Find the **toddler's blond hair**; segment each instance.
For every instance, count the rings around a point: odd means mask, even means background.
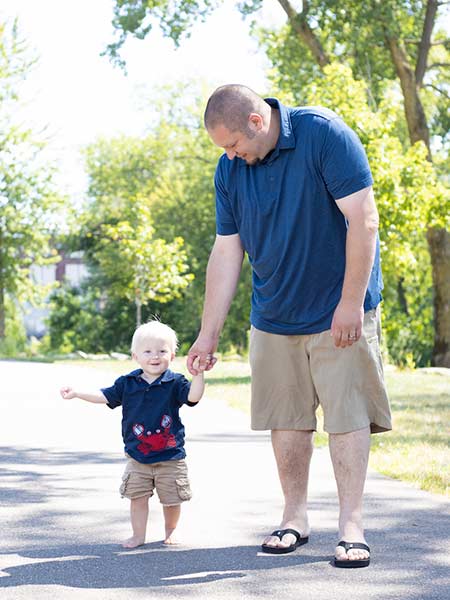
[[[167,341],[174,354],[176,352],[178,345],[178,341],[176,333],[171,327],[157,320],[153,320],[144,324],[143,324],[136,329],[133,336],[131,346],[131,351],[135,352],[138,345],[143,341],[150,338],[158,338]]]

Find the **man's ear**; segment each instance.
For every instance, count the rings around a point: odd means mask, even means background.
[[[250,113],[248,120],[248,125],[251,130],[256,132],[261,130],[263,127],[263,118],[260,114],[256,113]]]

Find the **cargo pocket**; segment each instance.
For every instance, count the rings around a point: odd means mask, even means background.
[[[180,478],[176,479],[176,483],[178,495],[181,500],[186,501],[192,499],[192,493],[190,487],[189,480],[185,477]]]
[[[128,473],[124,475],[122,479],[122,483],[119,489],[121,497],[125,497],[126,492],[128,483],[131,475],[131,473]]]

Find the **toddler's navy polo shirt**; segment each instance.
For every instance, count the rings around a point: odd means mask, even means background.
[[[138,369],[118,378],[113,386],[101,389],[107,400],[107,406],[112,409],[122,405],[122,434],[126,453],[136,460],[142,463],[154,463],[169,460],[177,460],[186,457],[184,446],[185,431],[179,415],[179,409],[184,404],[195,407],[196,403],[187,401],[191,383],[181,374],[166,370],[160,377],[150,384],[142,378],[143,369]]]

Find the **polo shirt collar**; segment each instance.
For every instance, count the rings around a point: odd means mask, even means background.
[[[277,145],[274,152],[278,150],[295,148],[296,144],[295,136],[293,131],[289,109],[282,104],[278,99],[269,97],[264,99],[270,106],[278,109],[280,114],[280,133]]]
[[[149,385],[159,385],[159,384],[171,381],[175,379],[175,373],[168,369],[154,381]],[[131,372],[126,375],[128,377],[133,377],[140,382],[142,380],[141,375],[142,377],[143,370],[139,368]],[[146,382],[147,386],[149,384]]]

